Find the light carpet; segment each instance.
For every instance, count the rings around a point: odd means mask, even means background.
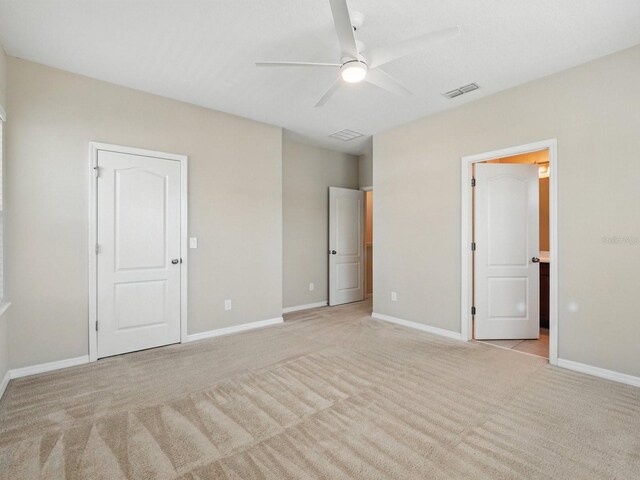
[[[171,346],[102,360],[97,363],[12,381],[0,405],[0,478],[5,479],[350,479],[640,479],[640,390],[549,366],[546,360],[477,343],[456,342],[369,318],[370,304],[364,303],[288,315],[283,325],[189,344]]]

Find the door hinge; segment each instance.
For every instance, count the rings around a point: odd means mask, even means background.
[[[476,250],[476,244],[477,243],[473,242],[471,244],[471,250],[474,251]]]
[[[98,331],[98,321],[96,321],[95,324],[95,330]]]
[[[476,315],[476,308],[477,307],[473,306],[471,308],[471,313],[472,315]]]
[[[476,180],[477,179],[473,178],[471,180],[471,187],[475,187],[476,185]]]
[[[94,172],[96,178],[99,178],[100,174],[100,167],[97,166],[93,168]]]
[[[96,255],[100,253],[100,247],[97,243],[95,246],[95,253]]]

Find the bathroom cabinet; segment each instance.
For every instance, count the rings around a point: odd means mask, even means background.
[[[540,264],[540,328],[549,328],[549,308],[550,286],[549,263],[541,263]]]

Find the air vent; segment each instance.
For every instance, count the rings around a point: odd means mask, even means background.
[[[349,141],[363,136],[363,134],[351,130],[345,129],[338,132],[334,133],[328,136],[330,137],[345,141]]]
[[[480,88],[475,82],[470,84],[466,85],[450,91],[443,94],[443,96],[451,99],[462,95],[471,92]]]

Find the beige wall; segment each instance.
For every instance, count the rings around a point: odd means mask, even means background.
[[[539,249],[542,251],[550,251],[550,211],[549,182],[549,177],[539,179]]]
[[[11,368],[87,355],[88,144],[91,140],[189,155],[189,235],[199,237],[198,250],[189,250],[189,334],[281,316],[282,292],[282,133],[282,129],[68,73],[10,57],[8,106],[11,116],[7,131],[7,231],[12,255],[8,259],[11,299],[13,303],[9,327]],[[233,310],[225,313],[223,306],[224,298],[233,299]]]
[[[7,329],[9,312],[7,312],[3,315],[0,314],[0,381],[1,383],[9,368],[8,335]],[[0,46],[0,104],[6,112],[6,64],[7,58],[1,44]],[[4,250],[4,256],[6,259],[6,247]],[[2,221],[2,215],[0,215],[0,221]],[[5,302],[8,298],[5,294]],[[4,178],[4,174],[0,177]]]
[[[558,142],[559,164],[559,239],[560,243],[559,340],[560,358],[634,375],[640,375],[640,325],[638,321],[640,281],[640,190],[637,183],[640,176],[640,94],[635,86],[640,76],[640,45],[604,58],[401,127],[374,137],[374,234],[376,245],[374,256],[374,311],[453,331],[460,332],[460,157],[556,137]],[[398,291],[398,302],[390,302],[390,291]]]
[[[6,111],[6,106],[7,78],[6,76],[7,72],[7,57],[1,44],[0,45],[0,104]]]
[[[10,362],[9,355],[8,326],[10,312],[6,311],[4,315],[0,316],[0,382],[1,384],[6,375],[10,367],[9,360]]]
[[[368,144],[364,152],[358,157],[359,167],[359,188],[371,187],[373,184],[373,138]]]
[[[358,157],[351,155],[293,142],[285,139],[283,145],[283,308],[328,301],[328,188],[331,186],[358,189]],[[314,291],[309,291],[309,285],[312,281],[315,286]]]

